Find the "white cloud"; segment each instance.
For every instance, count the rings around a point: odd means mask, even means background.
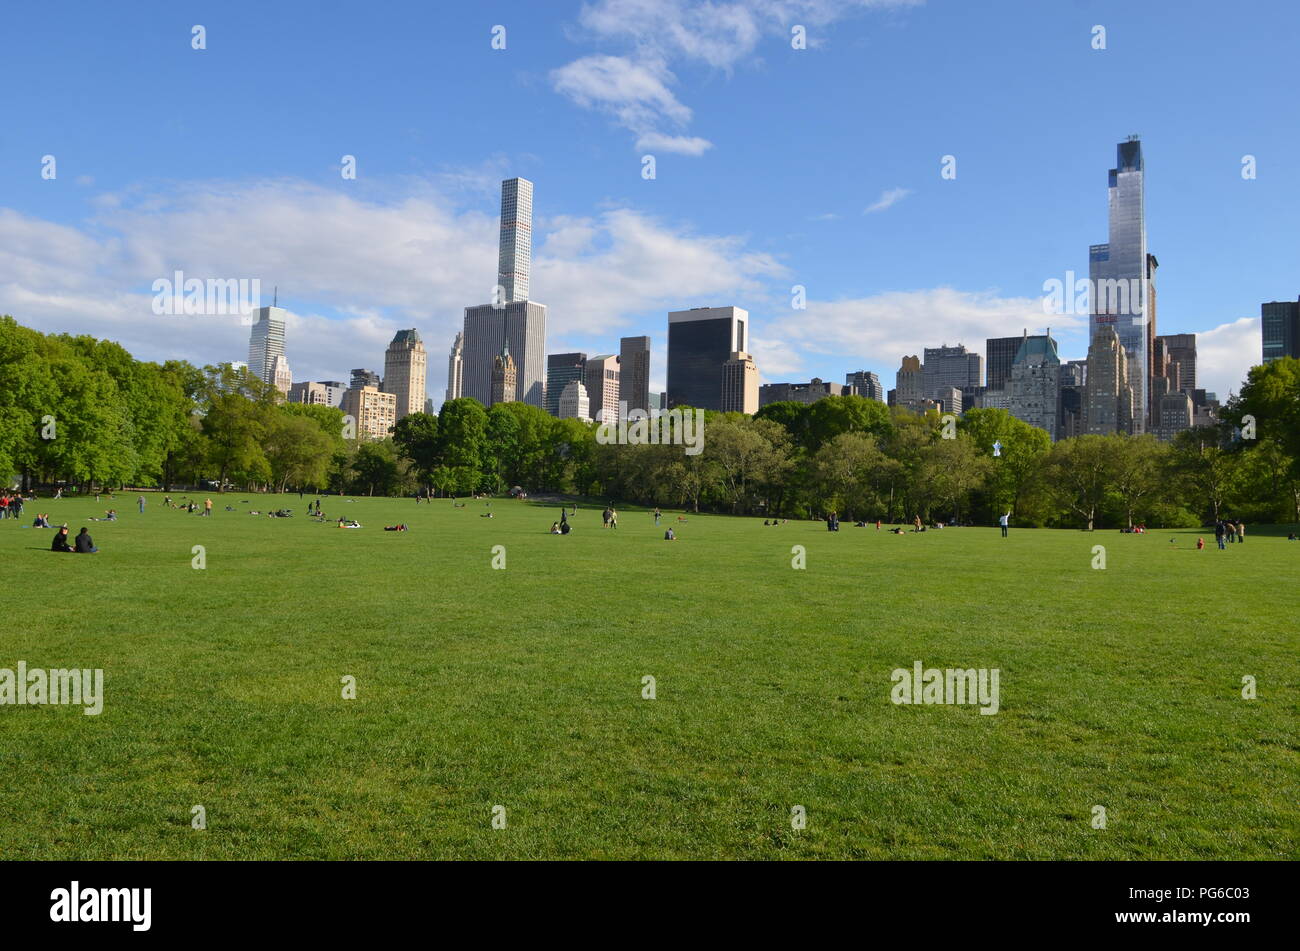
[[[593,55],[579,59],[553,71],[551,77],[555,89],[583,107],[599,109],[613,115],[619,123],[638,135],[638,148],[656,147],[685,154],[698,155],[712,145],[703,139],[668,135],[659,130],[665,125],[680,129],[690,121],[691,110],[679,102],[667,85],[676,79],[662,62],[647,60],[636,62],[623,56]]]
[[[712,143],[700,137],[682,136],[671,136],[656,132],[650,132],[641,135],[636,142],[636,148],[640,151],[655,151],[682,154],[697,157],[712,147]]]
[[[742,0],[700,3],[693,0],[598,0],[583,7],[579,22],[598,39],[619,39],[658,56],[694,60],[725,70],[753,56],[763,37],[776,36],[788,38],[790,27],[797,23],[809,27],[822,27],[865,9],[914,6],[922,0]]]
[[[881,212],[893,206],[911,193],[909,189],[899,187],[883,191],[879,199],[864,210],[863,214],[869,214]]]
[[[739,62],[757,63],[757,49],[765,37],[780,37],[788,43],[792,24],[816,30],[865,9],[912,6],[924,0],[742,0],[700,3],[693,0],[598,0],[583,6],[578,22],[588,36],[598,42],[615,42],[630,47],[626,55],[588,55],[551,72],[555,88],[582,106],[612,113],[622,125],[638,134],[637,149],[657,148],[696,157],[712,146],[706,139],[664,132],[665,126],[681,131],[690,119],[690,112],[667,87],[677,81],[669,66],[676,63],[697,63],[730,73]],[[816,35],[809,40],[811,46],[819,45]]]
[[[81,227],[56,224],[0,207],[0,311],[45,332],[85,333],[116,340],[141,359],[182,358],[200,364],[246,359],[248,330],[236,317],[162,317],[152,313],[152,282],[181,269],[186,277],[261,280],[264,304],[279,285],[280,303],[289,309],[286,350],[295,379],[341,379],[355,366],[382,370],[383,350],[398,328],[417,327],[430,353],[429,391],[438,395],[444,386],[446,351],[462,322],[463,307],[487,301],[497,277],[497,219],[495,213],[457,206],[429,182],[411,181],[405,195],[379,197],[286,180],[233,183],[191,183],[164,191],[133,189],[88,200],[94,216]],[[610,209],[589,217],[558,216],[536,222],[532,295],[549,306],[549,339],[581,334],[611,337],[636,315],[666,311],[701,298],[723,301],[760,293],[763,279],[784,274],[774,257],[748,249],[742,237],[695,234],[683,225],[666,223],[630,209]]]
[[[1220,401],[1226,401],[1230,392],[1239,392],[1250,368],[1262,362],[1262,332],[1259,318],[1244,317],[1218,326],[1210,330],[1197,333],[1197,386],[1217,394]]]
[[[808,300],[806,308],[765,322],[762,335],[754,337],[755,360],[766,378],[803,371],[812,363],[821,364],[831,356],[846,369],[878,368],[887,387],[893,385],[892,371],[898,368],[902,354],[920,355],[926,346],[964,343],[971,350],[983,353],[986,338],[1017,335],[1026,330],[1042,333],[1044,317],[1040,298],[1003,298],[990,291],[972,292],[943,287],[935,289],[891,292],[860,298],[829,301]],[[1086,330],[1086,319],[1057,315],[1052,316],[1052,334],[1059,339],[1059,331]]]

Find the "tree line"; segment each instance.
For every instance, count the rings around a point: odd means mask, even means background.
[[[11,473],[25,486],[58,482],[111,486],[203,485],[381,495],[498,493],[512,488],[771,517],[817,517],[834,510],[844,519],[988,524],[1008,510],[1020,525],[1110,527],[1144,523],[1151,527],[1195,526],[1227,514],[1253,522],[1300,522],[1300,360],[1286,359],[1255,367],[1217,425],[1190,430],[1166,445],[1149,436],[1081,436],[1051,443],[1046,433],[996,409],[974,409],[957,418],[915,414],[855,395],[769,404],[754,415],[706,412],[702,452],[688,456],[680,445],[628,445],[601,440],[594,424],[558,419],[522,402],[483,406],[471,398],[448,401],[438,414],[410,413],[381,441],[357,441],[337,408],[286,403],[280,393],[241,368],[137,361],[118,344],[85,336],[42,334],[0,317],[0,477]]]

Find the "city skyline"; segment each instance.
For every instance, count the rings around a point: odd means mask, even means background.
[[[1204,386],[1226,397],[1259,355],[1259,303],[1295,300],[1297,278],[1286,229],[1300,203],[1294,163],[1296,131],[1278,119],[1285,76],[1269,54],[1296,10],[1276,4],[1270,30],[1246,17],[1225,25],[1222,55],[1195,66],[1176,57],[1196,35],[1197,3],[1173,18],[1104,3],[1084,17],[1013,2],[997,20],[999,42],[1021,52],[1015,70],[1041,69],[1043,89],[1019,91],[1005,103],[1006,119],[984,129],[963,104],[1003,85],[1004,68],[968,38],[986,14],[933,0],[923,4],[832,5],[825,21],[809,25],[810,48],[790,51],[784,24],[766,20],[711,60],[681,49],[665,50],[672,78],[660,78],[655,127],[636,132],[620,124],[617,103],[596,96],[589,68],[598,55],[634,68],[638,55],[599,25],[606,2],[569,8],[570,37],[540,36],[540,15],[517,3],[500,10],[513,38],[506,50],[491,50],[487,28],[470,12],[451,10],[437,26],[448,47],[430,70],[486,75],[470,115],[445,115],[436,137],[408,92],[387,87],[380,105],[284,82],[305,64],[355,38],[328,19],[272,10],[263,16],[307,30],[309,44],[278,45],[265,74],[216,87],[211,69],[225,57],[253,55],[265,44],[237,6],[222,14],[206,52],[190,51],[185,33],[146,78],[217,123],[239,110],[256,117],[268,82],[278,90],[274,107],[315,119],[328,102],[331,122],[277,121],[278,137],[256,156],[218,163],[184,137],[170,137],[167,148],[143,152],[125,135],[92,150],[81,136],[105,123],[52,121],[20,96],[0,166],[8,187],[0,216],[0,309],[38,328],[103,335],[152,360],[180,356],[201,364],[241,353],[243,329],[233,320],[158,317],[148,310],[148,284],[176,268],[210,279],[253,277],[285,287],[290,363],[296,380],[337,379],[355,352],[374,365],[397,329],[414,327],[440,351],[451,343],[465,301],[485,299],[498,232],[494,192],[500,180],[517,174],[545,182],[547,216],[535,222],[530,292],[552,306],[547,351],[610,352],[624,335],[662,333],[664,312],[695,306],[736,304],[753,314],[753,354],[765,381],[828,379],[861,367],[890,380],[900,355],[1052,327],[1064,360],[1087,353],[1087,315],[1042,315],[1043,281],[1085,271],[1087,246],[1101,239],[1099,172],[1127,133],[1141,132],[1151,175],[1146,190],[1148,231],[1161,260],[1161,333],[1198,333]],[[807,91],[863,75],[862,49],[873,54],[869,82],[903,94],[870,99],[870,132],[847,129]],[[86,12],[97,42],[170,43],[169,25],[132,9],[116,17]],[[1087,116],[1090,87],[1120,73],[1166,106],[1152,111],[1143,96]],[[17,21],[77,71],[81,40],[16,10]],[[475,134],[486,103],[503,121],[527,126],[516,144]],[[1257,78],[1248,97],[1205,96],[1246,65]],[[1066,115],[1072,105],[1085,117],[1058,136],[1040,136],[1043,115]],[[761,102],[768,116],[790,106],[790,122],[760,122],[734,105]],[[50,112],[76,119],[85,108],[55,88]],[[914,135],[901,133],[924,102],[944,107]],[[1183,128],[1192,103],[1217,144]],[[1095,51],[1085,19],[1107,25],[1109,48]],[[446,384],[440,359],[426,380],[436,405]],[[964,83],[923,67],[937,55],[954,65]],[[57,159],[57,178],[41,178],[41,158]],[[658,159],[655,179],[641,177],[646,152]],[[354,180],[338,174],[344,155],[357,162]],[[1245,155],[1258,160],[1258,179],[1243,178]],[[807,310],[790,306],[794,286],[805,288]],[[659,360],[649,389],[663,391],[665,367]],[[940,177],[946,155],[956,159],[956,178]],[[124,133],[136,118],[109,110]],[[670,5],[644,5],[673,23]],[[627,27],[651,37],[646,20]],[[17,50],[19,72],[33,52]]]

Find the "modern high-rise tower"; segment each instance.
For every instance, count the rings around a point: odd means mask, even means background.
[[[520,178],[512,178],[502,183],[498,281],[500,289],[494,300],[495,304],[529,300],[529,293],[532,243],[531,236],[533,191],[533,182]]]
[[[504,339],[517,368],[516,400],[545,409],[545,337],[546,307],[528,299],[531,263],[532,183],[520,178],[503,181],[502,190],[498,285],[494,290],[492,303],[465,308],[463,336],[463,395],[490,406],[492,395],[492,372],[495,358],[500,355]]]
[[[553,416],[561,419],[560,399],[571,381],[585,381],[586,354],[579,351],[547,355],[546,401],[546,410]]]
[[[1125,353],[1133,405],[1130,423],[1134,434],[1143,432],[1150,417],[1151,346],[1154,327],[1154,309],[1150,291],[1154,279],[1155,259],[1148,255],[1144,202],[1144,166],[1141,144],[1135,136],[1117,145],[1117,166],[1108,172],[1109,243],[1091,246],[1089,271],[1091,290],[1090,341],[1094,341],[1105,328],[1113,328]]]
[[[276,306],[266,306],[258,309],[256,322],[253,324],[250,336],[248,368],[250,373],[266,383],[275,384],[275,366],[276,358],[285,356],[285,310]]]
[[[427,353],[416,329],[399,330],[386,350],[383,383],[383,391],[396,395],[396,417],[398,421],[411,413],[423,412],[426,397]]]
[[[1275,301],[1261,304],[1262,361],[1266,363],[1284,357],[1300,357],[1300,302]]]
[[[621,384],[619,356],[611,354],[592,356],[585,361],[584,383],[589,399],[589,409],[591,418],[597,422],[617,423],[619,419],[619,408]]]
[[[650,411],[649,398],[651,340],[650,336],[621,337],[619,358],[620,370],[620,400],[625,403],[627,412],[638,410],[645,412]]]
[[[703,307],[668,313],[667,405],[669,409],[682,406],[721,411],[723,402],[724,369],[734,353],[748,353],[748,312],[738,307]]]

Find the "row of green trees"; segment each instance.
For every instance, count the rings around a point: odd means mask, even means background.
[[[1255,368],[1217,426],[1184,432],[1170,445],[1149,437],[1083,436],[1051,444],[1046,434],[1001,410],[973,409],[958,419],[894,410],[877,401],[851,396],[767,405],[754,416],[706,412],[702,451],[689,455],[681,445],[610,443],[593,424],[555,419],[538,408],[514,402],[486,408],[472,399],[450,400],[437,415],[411,413],[382,442],[357,441],[338,409],[285,403],[276,389],[228,365],[198,368],[182,361],[138,362],[117,344],[86,337],[44,335],[0,317],[0,476],[13,472],[26,483],[60,481],[112,485],[236,484],[245,487],[394,495],[428,491],[456,495],[513,487],[744,514],[803,517],[835,511],[848,520],[989,522],[1009,510],[1021,525],[1100,527],[1144,523],[1153,526],[1193,525],[1227,514],[1257,522],[1300,521],[1300,361],[1286,359]]]

